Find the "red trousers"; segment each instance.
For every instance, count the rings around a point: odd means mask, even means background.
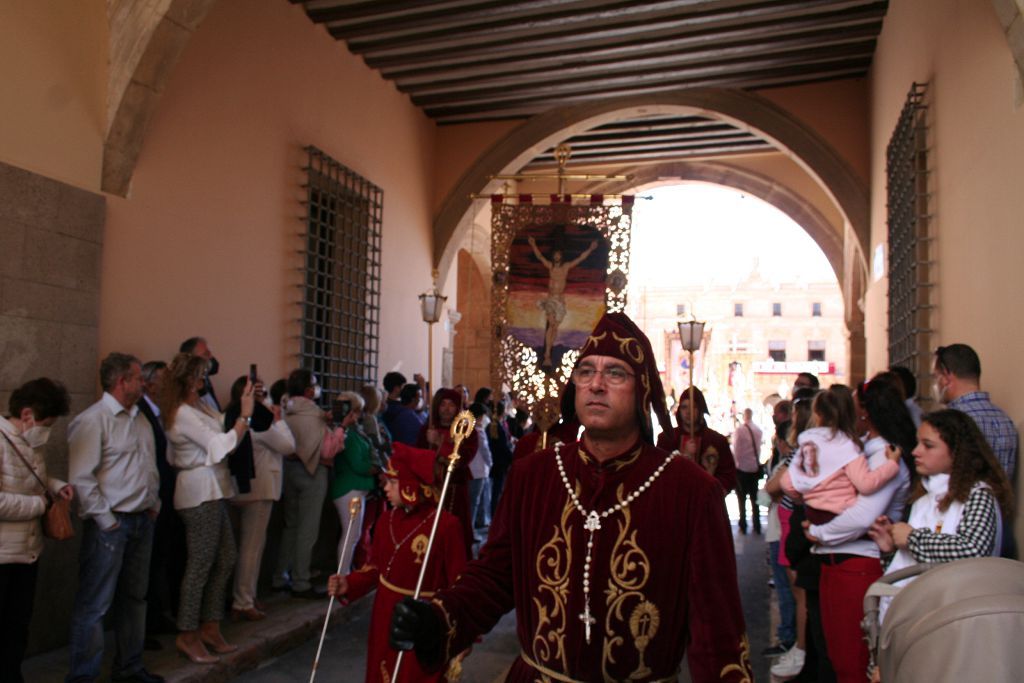
[[[868,651],[860,625],[863,614],[863,599],[868,587],[882,575],[880,561],[876,558],[855,556],[836,564],[829,564],[827,559],[822,562],[819,589],[821,619],[829,657],[839,683],[864,683],[868,662]]]

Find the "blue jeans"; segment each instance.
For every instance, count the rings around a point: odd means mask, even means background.
[[[141,670],[146,624],[146,599],[154,526],[153,520],[145,513],[115,513],[120,526],[112,531],[102,531],[91,518],[85,521],[79,557],[79,580],[71,622],[70,648],[70,672],[65,680],[69,683],[99,679],[104,647],[103,618],[112,609],[116,648],[113,669],[114,676],[127,676]]]
[[[780,542],[774,541],[769,543],[769,556],[779,609],[780,620],[776,633],[778,641],[785,644],[792,644],[796,641],[795,604],[785,566],[778,565],[778,559],[780,547]]]

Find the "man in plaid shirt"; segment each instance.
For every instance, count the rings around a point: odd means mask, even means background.
[[[988,392],[981,391],[979,386],[981,370],[979,356],[969,345],[959,343],[940,347],[934,353],[933,375],[935,379],[937,398],[943,403],[972,417],[983,434],[997,459],[1003,466],[1010,481],[1014,481],[1018,449],[1018,433],[1012,421],[1006,413],[991,402]]]

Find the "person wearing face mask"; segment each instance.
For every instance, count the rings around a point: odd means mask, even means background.
[[[321,396],[321,388],[315,375],[308,369],[298,369],[291,372],[288,378],[287,391],[289,398],[285,411],[285,420],[296,441],[296,451],[285,458],[283,491],[284,523],[276,571],[272,580],[272,588],[276,590],[290,590],[293,597],[312,599],[325,597],[327,592],[315,590],[310,581],[310,569],[313,547],[319,534],[321,511],[328,490],[328,469],[333,463],[336,454],[345,447],[345,429],[340,427],[331,429],[329,425],[330,413],[323,410],[317,403]]]
[[[98,680],[103,659],[103,619],[113,605],[113,625],[118,645],[113,668],[113,679],[157,683],[163,679],[144,670],[142,663],[147,608],[146,597],[155,521],[160,509],[159,482],[153,429],[137,405],[144,391],[141,364],[135,356],[114,352],[102,360],[99,373],[104,396],[72,420],[68,429],[69,477],[79,503],[79,514],[84,521],[79,558],[79,580],[71,622],[69,683]]]
[[[23,384],[10,396],[8,417],[0,419],[0,517],[0,615],[0,681],[23,682],[21,667],[27,644],[28,630],[32,613],[39,558],[43,549],[42,517],[55,494],[69,501],[73,496],[73,487],[60,480],[47,476],[43,447],[47,441],[50,428],[57,418],[69,413],[69,397],[64,385],[47,378],[39,378]],[[40,484],[46,482],[46,491]]]
[[[223,412],[210,378],[219,372],[219,362],[212,352],[206,339],[202,337],[192,337],[182,342],[179,348],[179,352],[198,356],[208,361],[208,368],[200,394],[200,400],[217,413]]]
[[[933,376],[936,400],[950,408],[958,410],[967,414],[975,421],[1010,481],[1014,481],[1018,454],[1018,433],[1011,418],[991,401],[989,393],[980,390],[981,363],[977,354],[969,345],[957,343],[939,347],[934,353]]]

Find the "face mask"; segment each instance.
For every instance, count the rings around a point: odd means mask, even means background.
[[[268,396],[265,396],[262,403],[266,408],[270,409],[273,407],[273,403],[272,399]]]
[[[215,357],[211,357],[209,361],[208,376],[216,375],[219,371],[219,362]]]
[[[933,396],[936,401],[941,404],[947,403],[944,398],[944,394],[945,388],[941,385],[941,380],[937,379],[933,381],[932,390]]]
[[[314,385],[313,390],[313,401],[317,401],[321,398],[322,394],[322,390],[320,385]]]
[[[36,449],[40,448],[46,444],[50,435],[50,427],[37,425],[26,429],[21,434],[22,438],[31,448]]]

